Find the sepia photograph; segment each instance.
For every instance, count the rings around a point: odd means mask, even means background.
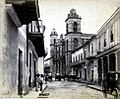
[[[33,99],[37,98],[44,99],[109,99],[120,99],[120,0],[0,0],[0,53],[0,99],[10,98],[14,98],[21,99],[19,98]]]

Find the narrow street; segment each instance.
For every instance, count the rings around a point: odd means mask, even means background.
[[[86,84],[74,82],[62,81],[55,81],[51,82],[48,82],[48,87],[45,92],[45,93],[49,93],[49,96],[45,98],[52,99],[105,99],[103,96],[102,92],[98,91],[97,91],[86,86]],[[114,98],[110,96],[109,95],[107,99],[112,99]],[[38,98],[42,98],[42,96],[41,96]]]

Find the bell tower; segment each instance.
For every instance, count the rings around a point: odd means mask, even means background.
[[[58,35],[55,29],[53,28],[50,35],[50,51],[51,57],[55,55],[54,54],[55,44],[56,44]]]
[[[55,29],[53,28],[50,35],[50,56],[52,57],[51,64],[52,62],[51,67],[52,76],[53,75],[55,75],[56,71],[56,47],[57,39],[58,35]]]
[[[65,19],[66,24],[66,28],[65,41],[65,53],[66,51],[65,55],[66,69],[66,74],[71,74],[71,69],[70,64],[71,66],[72,56],[71,55],[72,51],[76,49],[82,45],[81,40],[81,34],[82,36],[81,29],[81,17],[77,14],[75,9],[73,9],[75,8],[71,9],[68,15],[66,21]]]
[[[71,9],[69,14],[68,15],[67,19],[65,20],[66,24],[66,34],[73,33],[81,33],[81,17],[77,14],[75,9],[73,9],[75,8]]]

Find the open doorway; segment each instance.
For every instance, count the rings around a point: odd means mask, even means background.
[[[32,66],[31,62],[32,58],[31,60],[32,56],[32,55],[33,54],[29,53],[29,58],[30,56],[29,61],[29,67],[30,65],[29,70],[29,87],[31,88],[32,87],[31,82],[31,75],[32,77],[31,72],[31,64]]]
[[[22,95],[22,82],[23,76],[22,63],[22,52],[19,48],[18,59],[18,95]]]

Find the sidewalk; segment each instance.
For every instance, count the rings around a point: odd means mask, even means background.
[[[27,95],[23,96],[23,98],[38,98],[40,93],[42,92],[42,91],[35,91],[35,88],[32,89]],[[43,84],[43,91],[46,90],[47,87],[49,86],[47,84]],[[44,92],[43,92],[44,93]]]
[[[83,81],[78,81],[81,83],[85,83],[86,85],[86,86],[99,91],[102,91],[102,86],[99,85],[95,83],[82,80]]]

